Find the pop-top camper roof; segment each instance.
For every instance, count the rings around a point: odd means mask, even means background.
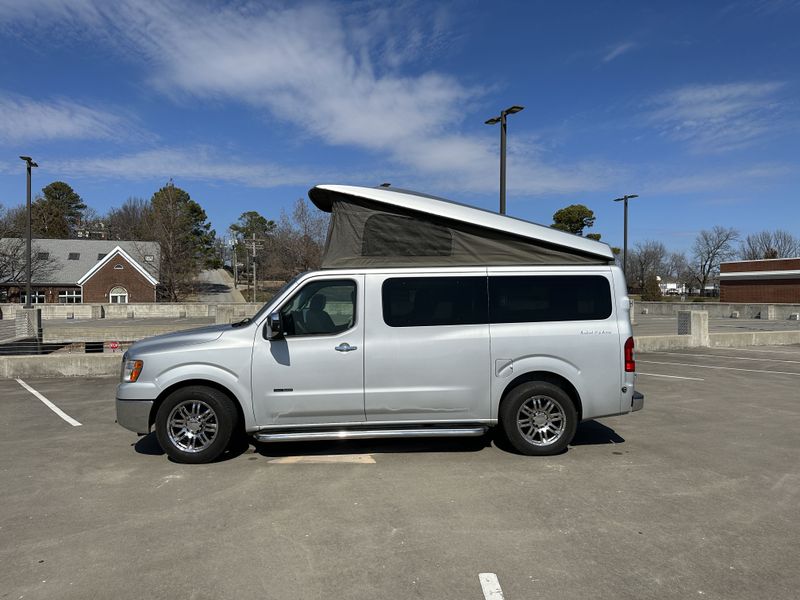
[[[337,185],[319,185],[309,190],[309,197],[320,210],[333,213],[322,262],[322,268],[429,266],[546,265],[608,264],[613,261],[613,254],[606,244],[536,224],[443,199],[394,188],[373,188]]]

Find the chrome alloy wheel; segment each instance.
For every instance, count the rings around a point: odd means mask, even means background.
[[[551,398],[547,396],[533,396],[524,401],[520,406],[517,415],[517,427],[521,435],[530,443],[537,446],[545,446],[553,444],[563,435],[566,425],[566,416],[561,406]]]
[[[216,437],[218,428],[218,419],[214,410],[205,402],[201,400],[186,400],[175,406],[168,416],[167,425],[168,436],[173,445],[183,451],[192,453],[201,452],[210,446]]]

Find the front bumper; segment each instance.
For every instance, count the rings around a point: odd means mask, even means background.
[[[123,427],[136,433],[143,435],[149,433],[150,429],[150,413],[154,403],[152,400],[131,400],[116,398],[116,422]]]
[[[643,408],[644,402],[644,395],[638,391],[634,391],[633,393],[631,405],[631,412],[639,411]]]

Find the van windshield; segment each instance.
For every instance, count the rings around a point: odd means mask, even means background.
[[[306,274],[308,272],[302,272],[289,280],[264,304],[254,316],[246,321],[249,322],[256,321],[260,319],[278,296],[282,295],[285,291],[295,284],[297,280]]]

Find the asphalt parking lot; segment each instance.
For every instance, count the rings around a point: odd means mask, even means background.
[[[546,458],[518,457],[486,439],[251,445],[207,466],[172,464],[161,452],[152,435],[140,439],[114,424],[114,379],[29,380],[24,383],[80,425],[75,427],[15,380],[0,380],[0,598],[299,598],[412,598],[478,600],[485,597],[478,574],[494,572],[506,600],[561,599],[797,598],[800,586],[800,346],[639,353],[637,388],[647,395],[643,412],[582,424],[572,448],[562,455]]]

